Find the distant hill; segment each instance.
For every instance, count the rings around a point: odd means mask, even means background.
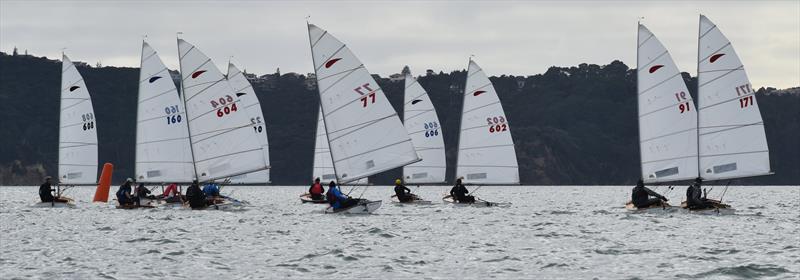
[[[504,75],[491,78],[500,96],[510,124],[519,162],[522,184],[541,185],[569,185],[632,184],[639,176],[638,130],[636,107],[635,71],[619,61],[614,61],[607,65],[582,64],[575,67],[552,67],[544,73],[525,77]],[[0,54],[0,185],[35,185],[46,175],[57,176],[57,160],[60,72],[60,61],[38,56]],[[279,185],[306,184],[310,181],[318,100],[313,79],[294,73],[283,74],[275,73],[253,79],[253,85],[262,105],[269,135],[273,183]],[[115,165],[114,182],[133,176],[138,68],[78,66],[91,93],[97,120],[100,163],[110,162]],[[784,89],[763,88],[758,90],[758,100],[765,123],[774,175],[738,180],[733,184],[800,184],[800,88]],[[429,93],[441,119],[448,160],[448,179],[453,177],[458,127],[465,70],[446,73],[411,69],[421,75],[419,81]],[[393,105],[402,115],[403,81],[379,77],[379,82]],[[378,184],[389,184],[401,174],[399,168],[371,178]],[[683,78],[695,96],[696,80],[684,72]]]

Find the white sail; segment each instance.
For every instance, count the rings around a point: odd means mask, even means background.
[[[470,59],[464,94],[459,140],[456,174],[456,178],[464,177],[462,182],[466,184],[520,184],[517,159],[509,125],[499,98],[491,82],[485,73],[474,61]]]
[[[183,96],[187,115],[192,151],[195,163],[195,172],[199,181],[208,181],[258,171],[267,168],[259,138],[252,132],[250,119],[243,106],[224,76],[208,57],[192,45],[178,38],[179,59],[182,78]]]
[[[89,92],[80,73],[67,56],[63,54],[62,61],[62,72],[60,101],[59,138],[59,154],[58,171],[60,184],[95,184],[97,180],[98,158],[98,144],[96,128],[96,121]]]
[[[418,154],[422,161],[408,165],[403,167],[403,176],[406,184],[425,184],[444,183],[446,167],[444,141],[440,122],[434,107],[427,93],[410,73],[405,73],[404,114],[404,125]]]
[[[709,19],[701,15],[699,26],[698,69],[699,155],[700,159],[699,168],[700,176],[707,180],[714,180],[754,176],[770,174],[769,152],[762,119],[753,88],[747,76],[742,63],[733,48],[731,43]]]
[[[190,182],[195,175],[190,145],[186,118],[183,103],[168,69],[163,63],[154,49],[144,41],[142,47],[139,82],[137,114],[136,149],[135,172],[137,182],[151,183]]]
[[[261,105],[255,92],[251,84],[240,70],[230,62],[228,66],[227,78],[237,97],[240,98],[242,106],[249,118],[251,125],[251,133],[255,134],[260,142],[264,156],[266,166],[270,166],[269,159],[269,147],[266,127]],[[264,184],[270,182],[270,168],[258,171],[239,175],[230,178],[230,182],[236,184]]]
[[[336,181],[336,175],[333,166],[333,162],[330,151],[329,145],[322,113],[320,108],[318,114],[318,118],[315,141],[314,158],[312,172],[312,179],[321,178],[321,183],[325,184],[331,181]],[[367,176],[349,184],[353,185],[367,185],[369,182]]]
[[[383,92],[364,66],[344,44],[327,32],[309,23],[308,28],[313,60],[327,135],[337,177],[341,183],[348,183],[378,173],[403,166],[419,160],[409,137],[399,118]]]
[[[683,80],[680,72],[667,50],[662,44],[645,26],[640,24],[638,30],[637,69],[637,86],[642,180],[648,183],[684,180],[697,177],[697,112],[694,106],[694,102]]]

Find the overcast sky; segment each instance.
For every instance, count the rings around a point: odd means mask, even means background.
[[[419,74],[428,69],[448,71],[465,68],[470,54],[490,74],[532,75],[542,73],[550,66],[572,66],[582,63],[608,64],[616,58],[635,68],[636,46],[636,23],[639,18],[666,45],[681,70],[696,75],[698,14],[703,13],[716,23],[730,40],[743,61],[753,86],[775,86],[780,88],[800,86],[800,1],[704,2],[682,1],[639,2],[631,1],[561,1],[557,2],[493,1],[351,1],[345,2],[197,1],[1,1],[0,6],[0,50],[10,53],[14,46],[36,55],[58,58],[63,47],[72,60],[109,65],[138,67],[143,34],[170,68],[177,69],[175,32],[183,32],[182,38],[194,44],[213,59],[223,70],[229,57],[240,67],[257,74],[272,73],[279,66],[282,72],[313,73],[305,17],[347,44],[372,72],[383,76],[399,72],[404,65],[409,65],[413,73]]]

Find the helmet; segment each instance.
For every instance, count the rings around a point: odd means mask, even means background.
[[[128,178],[127,177],[126,182],[133,182],[133,179],[132,178]]]
[[[396,185],[402,184],[402,180],[400,179],[396,179],[395,184],[398,184]]]

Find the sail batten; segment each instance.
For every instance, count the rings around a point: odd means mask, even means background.
[[[698,94],[699,162],[698,170],[699,176],[706,180],[720,180],[765,175],[771,174],[768,146],[762,118],[753,87],[747,76],[744,66],[729,40],[724,36],[717,26],[702,14],[699,21],[698,38]]]
[[[459,135],[456,174],[456,178],[462,178],[462,182],[466,184],[520,184],[519,171],[517,159],[509,122],[504,112],[502,105],[494,87],[486,74],[474,61],[470,58],[463,96],[463,105]]]
[[[207,56],[194,46],[179,38],[178,45],[182,78],[183,98],[185,105],[192,151],[198,180],[207,181],[232,177],[267,169],[268,167],[259,137],[253,133],[249,115],[244,108],[242,99],[236,95],[233,88],[222,73]]]
[[[90,94],[79,71],[67,56],[62,55],[62,68],[60,98],[58,175],[58,183],[70,185],[93,184],[97,183],[98,155],[98,147],[96,121],[91,100]]]
[[[419,160],[408,135],[399,118],[380,87],[363,65],[347,46],[327,32],[310,23],[308,27],[310,45],[320,101],[320,109],[333,164],[332,168],[339,183],[345,184],[375,174],[410,164]]]
[[[155,50],[144,41],[142,47],[138,95],[135,171],[136,181],[144,183],[182,182],[190,182],[195,175],[192,156],[189,143],[186,114],[178,92],[167,67],[163,63]]]
[[[642,180],[647,183],[658,183],[691,179],[697,176],[697,111],[679,70],[668,51],[653,33],[643,25],[638,24],[638,37],[640,41],[637,45],[637,93],[641,173]]]

